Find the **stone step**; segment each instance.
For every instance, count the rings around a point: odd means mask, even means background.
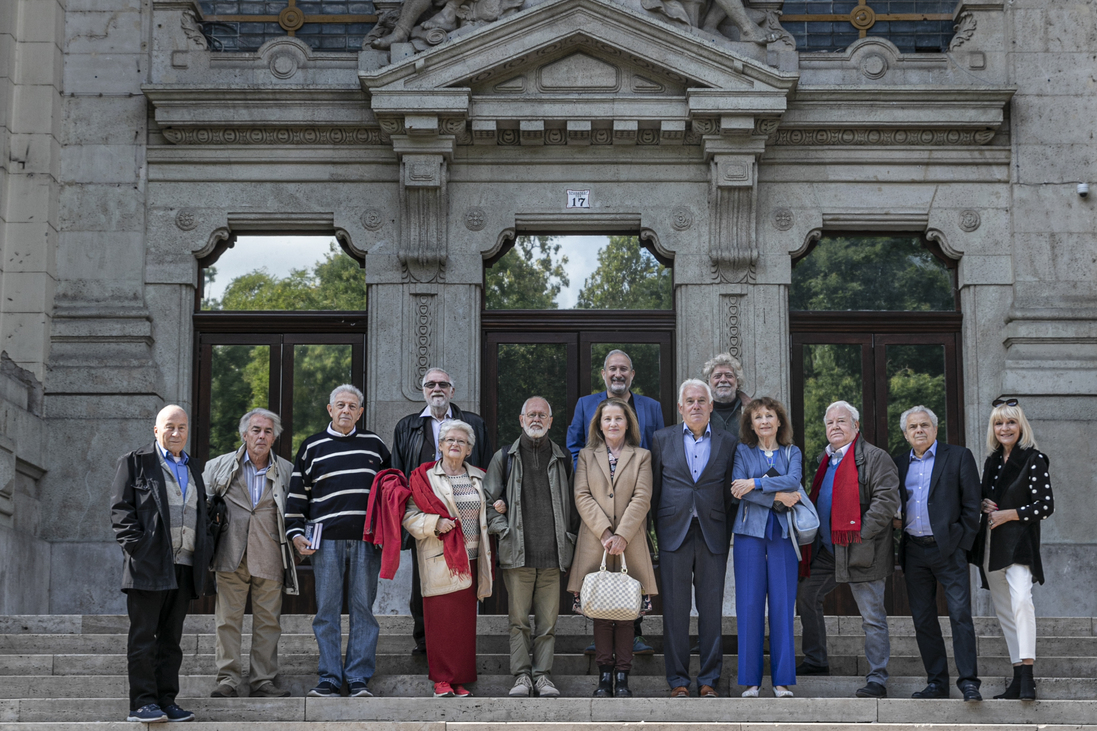
[[[0,634],[125,634],[128,630],[128,618],[124,615],[2,615],[0,619]],[[1094,618],[1049,618],[1041,617],[1037,619],[1037,634],[1052,636],[1095,636]],[[843,635],[863,635],[860,616],[827,616],[828,634]],[[408,615],[377,615],[382,634],[410,634],[413,625]],[[558,634],[590,634],[591,621],[579,615],[565,614],[560,616],[557,626]],[[288,634],[306,634],[311,632],[312,615],[288,614],[282,617],[283,629]],[[507,633],[508,619],[500,615],[483,615],[478,618],[479,634]],[[213,615],[191,615],[187,617],[184,631],[188,633],[211,633],[215,630]],[[975,617],[974,622],[977,634],[981,636],[1002,636],[999,624],[995,617]],[[894,636],[914,635],[911,617],[889,617],[889,629]],[[656,637],[662,633],[662,615],[644,617],[644,630]],[[722,633],[732,635],[737,631],[736,616],[723,617]],[[947,635],[952,632],[947,617],[941,617],[942,632]],[[251,615],[245,615],[245,631],[250,631]],[[691,621],[691,632],[696,634],[696,616]],[[348,618],[343,614],[343,629],[347,630]]]
[[[0,686],[0,699],[63,698],[128,698],[128,683],[125,675],[97,675],[93,676],[9,676]],[[853,698],[856,690],[864,685],[864,677],[842,676],[800,678],[792,688],[797,696],[808,698]],[[1045,700],[1088,700],[1097,696],[1097,678],[1048,678],[1037,678],[1038,696]],[[432,685],[425,675],[390,675],[378,674],[370,682],[370,690],[379,697],[424,697],[432,694]],[[591,697],[597,683],[597,675],[556,675],[553,682],[565,697]],[[637,697],[661,698],[667,696],[668,688],[663,675],[635,675],[630,675],[630,687]],[[216,686],[215,675],[182,675],[180,679],[180,699],[206,698]],[[506,697],[513,684],[513,676],[501,675],[481,675],[476,683],[470,686],[479,697]],[[924,676],[892,676],[888,682],[889,695],[894,698],[906,698],[926,685]],[[294,697],[304,697],[317,681],[316,674],[280,675],[277,683]],[[983,691],[988,699],[1005,688],[1011,676],[983,677]],[[735,670],[732,666],[729,679],[716,689],[724,696],[736,696],[746,689],[735,682]],[[763,696],[773,696],[768,676],[762,687]],[[239,689],[242,698],[248,695],[247,678]],[[963,698],[958,689],[951,687],[951,698]]]
[[[804,731],[805,723],[673,722],[582,722],[566,723],[476,722],[446,721],[422,722],[378,721],[369,724],[369,731],[692,731],[697,728],[706,731]],[[1072,725],[1068,729],[1028,724],[981,724],[976,728],[970,725],[949,723],[925,724],[873,723],[870,727],[866,724],[811,724],[812,731],[843,731],[860,727],[867,731],[1049,731],[1096,731],[1097,725]],[[188,731],[236,731],[241,728],[250,731],[361,731],[362,724],[355,721],[328,721],[321,724],[309,722],[274,722],[260,721],[219,723],[197,720],[187,725]],[[122,721],[55,723],[5,723],[0,720],[0,731],[133,731],[144,727]]]
[[[857,699],[853,698],[756,698],[679,699],[659,698],[607,699],[577,698],[535,699],[483,698],[379,698],[187,699],[185,706],[205,722],[370,722],[383,721],[470,722],[483,730],[485,723],[570,724],[594,722],[617,724],[624,722],[652,722],[707,723],[735,719],[740,723],[803,723],[843,725],[865,723],[911,724],[1040,724],[1055,725],[1092,724],[1097,717],[1097,700],[990,701],[969,704],[958,700]],[[0,701],[0,722],[69,723],[123,719],[129,708],[127,699],[21,699]]]
[[[10,634],[0,636],[0,656],[8,654],[120,654],[125,652],[126,636],[117,634]],[[1037,656],[1097,658],[1097,637],[1065,637],[1037,636]],[[282,634],[279,646],[279,651],[288,654],[305,654],[316,650],[316,640],[311,632],[307,634]],[[828,636],[828,654],[840,656],[857,656],[863,652],[863,638],[849,635]],[[214,634],[187,634],[182,635],[180,646],[185,654],[213,654],[217,648]],[[397,635],[381,635],[376,649],[379,654],[400,654],[410,651],[412,644],[408,637]],[[556,652],[563,654],[582,652],[592,641],[591,635],[557,635]],[[1004,639],[996,637],[977,637],[977,648],[979,657],[1004,657],[1009,655]],[[499,634],[478,636],[478,651],[485,653],[509,653],[509,635]],[[916,638],[911,636],[891,637],[891,651],[894,656],[919,656]],[[724,653],[737,652],[737,637],[724,635]],[[657,652],[662,651],[662,637],[654,636],[648,639]],[[243,652],[250,651],[251,633],[242,636]],[[946,651],[951,657],[952,643],[946,642]],[[799,653],[802,639],[797,638],[795,644]],[[349,635],[343,632],[344,650]]]
[[[0,676],[20,676],[117,675],[126,673],[126,657],[120,654],[9,654],[0,656]],[[1045,677],[1078,678],[1097,677],[1097,658],[1040,656],[1038,663],[1038,675]],[[428,669],[425,657],[403,653],[398,655],[378,654],[376,671],[381,674],[425,675]],[[595,674],[597,670],[593,657],[577,654],[557,654],[554,659],[554,674],[558,676]],[[319,656],[314,652],[298,654],[279,654],[281,672],[288,674],[310,674],[316,671]],[[868,673],[868,663],[863,656],[830,656],[831,676],[859,677]],[[919,677],[925,673],[920,656],[898,656],[893,654],[888,665],[891,675]],[[509,675],[509,654],[481,654],[477,658],[478,673],[487,675]],[[183,656],[181,673],[195,675],[212,674],[216,666],[213,654],[197,655],[192,654]],[[979,657],[980,672],[987,677],[996,675],[1011,676],[1012,667],[1008,657]],[[634,657],[633,673],[637,675],[664,675],[664,661],[661,655]],[[737,655],[724,654],[724,668],[737,668]],[[243,661],[243,671],[248,672],[248,658],[245,654]],[[950,658],[950,673],[955,677],[956,667]],[[691,667],[696,668],[698,660],[695,654],[691,659]],[[767,655],[764,662],[768,674],[769,660]]]
[[[126,615],[0,615],[0,634],[127,634],[129,625]],[[1037,635],[1053,637],[1097,637],[1095,618],[1082,617],[1037,617]],[[826,622],[829,635],[864,636],[860,616],[827,616]],[[564,613],[558,620],[557,635],[591,635],[591,623],[586,617]],[[412,621],[409,615],[377,615],[382,635],[393,634],[411,636]],[[287,614],[282,617],[283,631],[287,634],[311,634],[312,615]],[[485,615],[478,618],[479,635],[506,634],[508,630],[508,618],[500,615]],[[191,634],[214,633],[213,615],[188,615],[183,632]],[[1002,633],[997,619],[993,617],[975,617],[974,624],[978,636],[1001,637]],[[911,617],[889,617],[889,630],[892,636],[914,636]],[[643,619],[644,633],[653,637],[662,636],[662,615],[654,615]],[[723,617],[722,632],[726,635],[735,635],[737,631],[736,617]],[[951,637],[951,626],[946,616],[940,619],[943,634]],[[244,621],[245,633],[251,632],[251,615],[246,615]],[[348,617],[342,616],[343,632],[348,631]],[[696,617],[691,622],[691,634],[696,634]],[[794,631],[800,634],[800,624],[796,621]]]

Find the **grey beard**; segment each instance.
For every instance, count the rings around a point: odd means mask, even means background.
[[[523,430],[528,437],[533,440],[538,440],[546,436],[548,430],[544,428],[539,429],[535,429],[531,427],[524,427]]]
[[[612,395],[618,397],[623,396],[628,390],[628,386],[623,384],[615,384],[611,383],[607,388],[607,391]]]

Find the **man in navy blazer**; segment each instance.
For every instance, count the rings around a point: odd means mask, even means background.
[[[700,670],[697,679],[699,697],[715,697],[722,670],[722,616],[725,578],[731,532],[736,510],[731,493],[732,469],[738,441],[729,433],[709,425],[713,406],[712,390],[704,381],[689,379],[679,388],[678,409],[684,423],[656,431],[651,449],[653,478],[652,507],[659,549],[664,618],[664,647],[666,678],[673,697],[688,697],[691,683],[689,633],[692,589],[697,597]]]
[[[938,417],[926,406],[916,406],[901,414],[900,426],[912,449],[898,454],[894,458],[898,469],[902,517],[896,524],[903,529],[899,550],[899,563],[904,572],[917,641],[928,679],[928,687],[913,694],[913,698],[947,698],[949,694],[948,664],[936,607],[937,582],[944,587],[952,630],[955,661],[959,677],[957,682],[965,701],[980,701],[976,640],[970,605],[970,579],[966,556],[972,545],[979,527],[981,490],[975,459],[969,449],[939,442],[937,438]]]
[[[573,419],[568,429],[566,439],[567,446],[573,456],[573,466],[577,464],[578,453],[586,444],[589,423],[599,403],[612,396],[622,399],[629,403],[638,418],[641,435],[641,447],[650,450],[654,433],[664,427],[662,408],[657,400],[630,392],[631,386],[635,374],[630,357],[622,351],[614,349],[607,354],[601,374],[607,390],[599,393],[581,397],[576,404]]]

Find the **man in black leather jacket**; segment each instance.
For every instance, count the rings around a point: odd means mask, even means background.
[[[437,443],[438,430],[442,422],[451,419],[464,421],[472,427],[475,433],[475,443],[467,462],[486,471],[493,454],[491,443],[485,424],[478,414],[462,410],[451,401],[456,389],[453,380],[447,372],[440,368],[431,368],[426,371],[421,385],[426,407],[420,412],[410,414],[401,419],[395,427],[392,450],[392,467],[401,470],[407,476],[423,462],[435,462],[440,456]],[[425,654],[425,635],[421,589],[414,541],[407,541],[405,547],[412,549],[412,586],[409,604],[414,623],[413,638],[416,644],[412,654]]]

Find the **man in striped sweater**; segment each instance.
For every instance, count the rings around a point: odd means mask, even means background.
[[[319,649],[319,684],[307,694],[313,697],[338,697],[345,679],[352,697],[369,697],[368,683],[375,670],[379,626],[372,612],[379,576],[381,553],[377,547],[362,540],[370,490],[376,473],[390,466],[390,452],[378,435],[355,427],[364,410],[364,395],[356,387],[346,384],[338,386],[331,394],[328,409],[332,422],[325,431],[307,438],[299,447],[286,504],[286,533],[302,556],[312,557],[317,609],[312,625]],[[341,651],[341,610],[343,602],[343,576],[349,558],[349,590],[350,634],[344,663]],[[307,523],[323,524],[321,546],[313,551],[304,536]]]

